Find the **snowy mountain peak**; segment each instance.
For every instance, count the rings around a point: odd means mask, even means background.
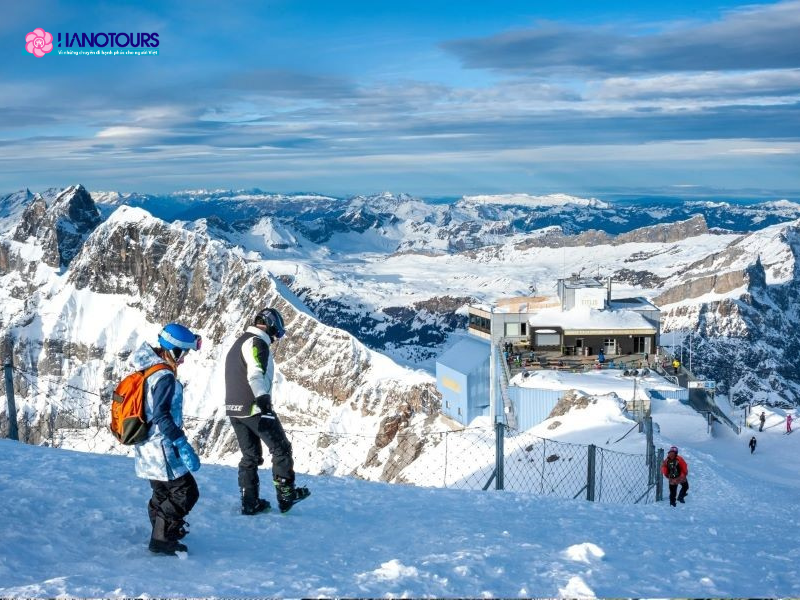
[[[42,248],[44,262],[52,267],[66,266],[77,253],[85,239],[102,220],[94,201],[82,185],[68,187],[59,193],[49,204],[45,198],[37,194],[26,207],[14,232],[13,239],[20,242],[27,242],[32,240]]]
[[[521,193],[515,194],[485,195],[464,196],[459,202],[465,204],[485,204],[512,205],[538,207],[558,206],[570,204],[571,205],[588,206],[596,208],[609,208],[610,205],[595,198],[582,198],[564,194],[553,194],[537,196]]]

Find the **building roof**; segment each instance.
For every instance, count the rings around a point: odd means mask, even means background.
[[[527,313],[548,308],[561,306],[561,301],[555,296],[522,296],[520,297],[501,298],[497,300],[495,305],[480,303],[471,304],[468,308],[491,313],[498,314],[521,313]]]
[[[524,296],[522,297],[516,297],[499,299],[494,310],[495,313],[526,313],[553,307],[561,307],[561,302],[557,297],[547,296]]]
[[[603,310],[580,308],[576,308],[568,311],[563,311],[551,309],[541,311],[529,316],[528,321],[531,327],[550,327],[557,326],[562,328],[566,334],[571,330],[627,330],[639,330],[645,333],[656,333],[654,325],[637,312],[632,310]]]
[[[472,336],[465,336],[453,346],[445,352],[437,359],[437,363],[462,373],[467,374],[473,371],[488,359],[490,351],[490,345],[488,341]]]
[[[572,288],[576,289],[589,288],[603,288],[607,285],[595,277],[572,277],[567,279],[563,279],[562,282],[565,288]]]
[[[650,310],[655,311],[660,309],[643,297],[630,297],[626,298],[615,298],[611,300],[609,306],[611,309],[634,310]]]

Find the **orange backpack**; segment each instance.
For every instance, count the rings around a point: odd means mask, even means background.
[[[137,371],[127,376],[117,385],[112,396],[110,429],[120,443],[127,445],[132,445],[144,441],[148,436],[149,424],[146,420],[144,395],[146,379],[155,372],[165,369],[172,370],[168,365],[161,363],[142,371]]]

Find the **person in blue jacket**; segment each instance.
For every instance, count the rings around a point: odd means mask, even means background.
[[[150,374],[145,383],[145,402],[146,418],[150,426],[147,439],[134,446],[136,475],[150,481],[152,496],[148,504],[148,512],[152,527],[149,549],[153,553],[169,555],[188,550],[186,545],[178,541],[188,533],[184,519],[199,499],[198,486],[191,472],[200,469],[200,461],[183,430],[183,385],[176,379],[176,372],[188,352],[200,348],[201,338],[182,325],[172,322],[163,328],[158,337],[158,348],[145,343],[134,352],[130,361],[134,369],[140,371],[162,363],[167,367]]]

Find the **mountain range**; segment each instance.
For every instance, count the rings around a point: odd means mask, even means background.
[[[464,333],[467,305],[513,295],[554,294],[558,277],[580,274],[614,278],[614,296],[644,295],[663,309],[661,345],[674,347],[698,376],[714,380],[735,405],[758,402],[787,407],[800,402],[800,313],[796,301],[800,292],[800,205],[784,200],[757,203],[663,199],[624,203],[563,195],[468,196],[446,202],[388,193],[344,198],[315,194],[270,194],[259,191],[187,191],[161,195],[90,192],[77,185],[34,193],[27,190],[0,196],[0,329],[4,355],[14,357],[16,393],[33,442],[54,439],[54,430],[68,429],[71,420],[102,422],[107,416],[109,391],[124,372],[127,355],[142,341],[154,341],[162,323],[178,320],[201,332],[209,343],[181,368],[192,403],[186,409],[197,421],[193,436],[203,454],[223,459],[237,448],[222,409],[224,353],[258,307],[274,305],[284,314],[291,334],[276,347],[276,390],[287,426],[308,430],[315,444],[330,444],[325,433],[362,433],[357,454],[364,459],[312,468],[384,479],[401,430],[419,432],[456,426],[440,414],[432,371],[437,357]]]

